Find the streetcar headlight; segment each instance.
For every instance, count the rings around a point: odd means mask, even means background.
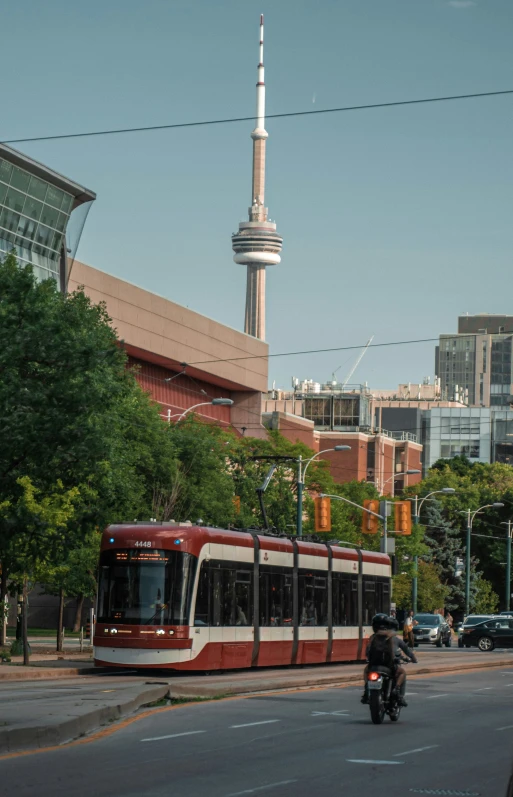
[[[158,629],[156,632],[157,635],[161,635],[165,634],[165,631],[162,629]]]
[[[175,631],[173,630],[169,630],[169,634],[172,635],[174,635]]]

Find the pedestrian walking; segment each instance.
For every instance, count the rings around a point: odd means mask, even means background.
[[[414,640],[413,627],[419,623],[414,619],[414,614],[411,609],[408,613],[403,626],[403,640],[409,647],[413,649],[414,645]]]

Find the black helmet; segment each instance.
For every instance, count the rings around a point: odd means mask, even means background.
[[[375,634],[380,630],[389,630],[390,626],[390,618],[384,613],[378,613],[373,617],[372,622],[372,627]]]

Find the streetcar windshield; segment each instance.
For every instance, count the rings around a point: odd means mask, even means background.
[[[98,606],[98,621],[102,623],[121,623],[143,625],[188,625],[191,595],[197,558],[184,552],[153,549],[133,549],[123,550],[117,549],[102,552],[100,559],[99,597]]]

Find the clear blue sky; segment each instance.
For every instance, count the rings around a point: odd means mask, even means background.
[[[2,141],[25,136],[247,115],[254,113],[259,13],[265,13],[267,108],[270,113],[513,88],[513,0],[260,0],[87,0],[18,0],[2,7]],[[512,312],[513,96],[422,106],[269,121],[267,203],[285,241],[281,266],[268,270],[268,340],[273,352],[361,344],[373,333],[376,342],[433,337],[455,329],[459,312]],[[98,192],[77,254],[80,259],[241,330],[243,324],[246,270],[232,262],[230,235],[246,217],[250,196],[251,122],[223,126],[14,146]],[[354,378],[387,388],[433,373],[433,344],[369,351]],[[342,362],[341,379],[357,354],[339,353],[272,359],[270,377],[286,388],[292,375],[325,381]]]

